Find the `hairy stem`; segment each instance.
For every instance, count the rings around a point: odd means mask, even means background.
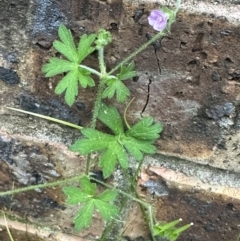
[[[141,52],[154,42],[158,39],[164,36],[165,34],[166,33],[162,32],[162,31],[158,33],[152,38],[147,42],[140,47],[135,51],[127,57],[116,66],[108,73],[109,75],[113,73],[117,70],[123,65],[127,63],[138,54]]]
[[[64,121],[51,117],[39,114],[33,112],[25,111],[20,109],[9,107],[5,107],[5,108],[15,111],[34,116],[44,119],[51,121],[67,126],[80,130],[84,128],[81,126],[75,125],[75,124]]]
[[[128,129],[130,129],[131,128],[127,120],[126,114],[127,116],[127,111],[132,102],[135,98],[136,97],[133,97],[126,107],[124,111],[124,121]]]
[[[20,188],[13,190],[6,191],[4,192],[0,192],[0,196],[10,195],[18,193],[32,190],[40,188],[45,188],[55,186],[59,186],[70,182],[77,181],[84,175],[79,175],[77,176],[76,176],[64,179],[65,180],[60,180],[53,182],[41,184],[28,186],[29,187]]]
[[[100,76],[100,81],[98,86],[98,90],[95,102],[94,103],[93,113],[90,127],[94,129],[96,128],[96,123],[100,107],[102,96],[102,95],[104,88],[104,84],[105,86],[102,76],[103,78],[106,74],[106,68],[104,62],[104,48],[100,48],[98,51],[98,56],[100,71],[101,72]],[[91,158],[90,154],[88,154],[87,157],[86,171],[85,172],[87,176],[89,174]]]
[[[100,68],[101,75],[102,77],[105,76],[106,72],[106,67],[104,61],[104,48],[100,48],[98,51],[99,68]]]
[[[174,13],[176,14],[180,8],[181,4],[181,0],[177,0],[175,7],[175,9]]]
[[[164,31],[162,31],[158,33],[152,38],[147,42],[140,47],[126,58],[122,61],[116,66],[108,73],[109,75],[113,73],[120,68],[120,67],[128,62],[138,54],[141,52],[154,42],[165,35]],[[181,0],[177,0],[175,7],[174,14],[175,14],[175,16],[179,9],[181,4]]]
[[[100,241],[105,241],[107,237],[107,236],[112,228],[115,222],[115,221],[113,218],[108,225],[107,223],[107,227],[104,230],[101,237]],[[120,210],[120,214],[123,211],[126,206],[128,198],[129,197],[124,197],[124,200],[122,201],[121,206],[119,210]]]
[[[84,65],[80,65],[78,66],[86,70],[87,70],[93,74],[97,75],[97,76],[101,77],[101,73],[90,67]]]
[[[139,202],[140,208],[141,210],[145,220],[149,228],[152,238],[153,241],[156,241],[156,239],[154,235],[153,234],[153,217],[151,205],[148,205],[147,208],[147,212],[146,210],[146,206]],[[130,182],[132,191],[134,192],[135,196],[138,200],[141,200],[140,196],[139,196],[135,187],[136,187],[136,181],[135,181],[137,176],[138,176],[140,170],[143,162],[143,159],[139,164],[134,176],[134,178],[131,178],[128,173],[124,170],[123,171],[125,176],[128,180]]]

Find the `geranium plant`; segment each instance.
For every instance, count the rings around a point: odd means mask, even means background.
[[[86,173],[76,177],[62,181],[58,181],[57,184],[69,181],[78,180],[80,186],[64,186],[63,191],[67,198],[67,203],[71,205],[81,204],[80,208],[73,221],[77,230],[79,231],[90,226],[94,211],[97,210],[105,221],[109,221],[118,215],[120,211],[118,207],[114,205],[114,201],[119,193],[139,203],[143,206],[143,211],[148,223],[152,239],[155,241],[157,236],[167,238],[172,241],[176,240],[181,233],[191,225],[186,225],[180,228],[174,228],[179,221],[177,220],[168,224],[164,224],[156,222],[150,205],[140,200],[134,188],[135,183],[135,179],[128,175],[126,171],[129,165],[128,160],[130,155],[139,163],[139,167],[133,176],[136,177],[141,166],[145,154],[153,154],[157,152],[154,143],[159,137],[163,127],[161,123],[155,123],[152,117],[145,117],[139,120],[132,126],[127,123],[126,116],[121,116],[117,108],[111,105],[105,104],[105,99],[115,99],[116,101],[125,105],[130,95],[130,92],[125,84],[127,80],[137,75],[134,64],[132,60],[138,53],[142,51],[159,38],[170,32],[171,24],[175,21],[176,15],[180,5],[180,1],[178,0],[175,10],[171,10],[165,7],[161,10],[153,10],[148,18],[149,23],[158,33],[146,43],[108,72],[107,71],[104,59],[104,49],[112,40],[110,32],[101,29],[95,34],[84,34],[76,45],[70,30],[63,25],[60,25],[58,30],[59,40],[54,40],[53,47],[63,56],[50,58],[48,63],[45,64],[42,69],[46,77],[50,77],[64,73],[62,78],[57,85],[54,92],[59,95],[63,94],[66,102],[69,106],[73,105],[78,95],[79,87],[84,88],[90,88],[97,85],[91,75],[95,75],[99,78],[97,95],[94,106],[92,120],[90,126],[86,127],[81,127],[51,118],[51,120],[74,127],[80,130],[83,137],[70,146],[71,151],[77,152],[81,155],[87,155]],[[98,165],[102,170],[104,178],[107,178],[113,174],[116,169],[116,164],[127,175],[127,179],[131,180],[132,194],[127,193],[96,179],[90,174],[91,166],[91,154],[98,153]],[[99,69],[94,69],[82,63],[94,51],[98,51]],[[110,131],[106,133],[101,130],[96,130],[96,123],[98,120],[108,127]],[[99,182],[107,188],[101,193],[97,192],[97,185],[91,181]],[[36,186],[46,187],[57,183],[49,183]],[[23,189],[21,191],[30,189]]]

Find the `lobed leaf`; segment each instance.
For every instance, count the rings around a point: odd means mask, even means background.
[[[94,81],[90,76],[91,73],[90,72],[85,70],[85,69],[79,67],[78,70],[78,78],[80,85],[84,88],[86,88],[88,86],[92,87],[95,86],[95,82]]]
[[[156,148],[151,142],[137,139],[133,137],[128,137],[122,140],[124,144],[125,147],[128,151],[135,159],[139,161],[143,159],[143,153],[152,154],[156,153]]]
[[[82,189],[84,193],[88,194],[90,196],[94,196],[94,195],[96,191],[96,185],[95,183],[91,183],[88,177],[86,176],[85,176],[80,179],[81,189]]]
[[[89,128],[82,130],[82,133],[86,138],[76,141],[69,149],[73,151],[77,151],[81,154],[87,154],[98,151],[103,151],[100,156],[99,162],[99,166],[103,168],[103,174],[105,178],[110,176],[114,170],[116,163],[118,162],[122,168],[126,169],[128,166],[128,162],[126,150],[137,160],[142,160],[144,153],[153,154],[157,151],[153,143],[159,136],[159,133],[162,129],[162,125],[158,123],[154,124],[152,117],[146,117],[141,120],[130,129],[124,133],[123,125],[119,113],[115,107],[109,107],[103,103],[101,103],[98,118],[106,125],[112,130],[115,135],[106,134],[96,130]]]
[[[108,221],[113,217],[117,216],[119,212],[118,208],[116,207],[118,206],[115,206],[100,200],[95,200],[95,205],[98,210],[103,218],[104,218],[104,220]]]
[[[85,88],[89,85],[90,86],[94,86],[95,84],[93,80],[89,75],[89,72],[84,71],[76,65],[75,64],[75,69],[73,65],[72,66],[72,70],[69,71],[66,76],[64,76],[62,80],[61,79],[55,89],[55,93],[58,94],[62,94],[65,90],[65,99],[66,103],[70,106],[74,103],[75,99],[78,94],[78,82],[80,83],[83,88]],[[70,64],[69,67],[71,67]]]
[[[159,134],[162,130],[163,129],[162,124],[158,123],[153,124],[153,118],[151,117],[145,117],[143,118],[125,133],[127,134],[125,135],[134,137],[142,140],[156,140],[158,137],[159,139]]]
[[[109,202],[114,200],[116,197],[118,193],[116,190],[110,190],[108,189],[106,190],[102,193],[97,196],[97,199],[99,199],[105,202]]]
[[[60,59],[55,57],[49,59],[49,63],[45,64],[42,69],[46,77],[50,77],[62,73],[68,73],[63,78],[58,84],[55,90],[55,94],[62,94],[65,90],[65,99],[66,103],[70,106],[74,103],[75,99],[78,94],[78,82],[84,89],[88,86],[92,87],[95,86],[94,80],[90,77],[91,73],[85,69],[79,67],[81,61],[96,49],[91,46],[97,36],[94,34],[88,35],[84,34],[80,40],[77,48],[76,48],[73,37],[70,30],[67,29],[64,25],[60,25],[58,30],[58,34],[61,41],[55,40],[53,43],[54,48],[69,60]]]
[[[66,103],[70,106],[74,103],[75,99],[78,94],[78,80],[77,78],[78,74],[78,70],[76,69],[69,71],[67,75],[59,82],[55,89],[55,93],[58,94],[60,94],[66,91],[65,94],[65,99]]]
[[[104,91],[102,97],[103,98],[107,98],[111,99],[114,95],[115,94],[116,94],[116,98],[118,102],[125,102],[127,98],[130,94],[130,93],[129,89],[125,86],[121,80],[117,79],[112,79],[107,82],[107,87]]]
[[[91,46],[94,41],[96,37],[96,34],[91,34],[87,36],[85,33],[81,38],[78,45],[78,62],[82,62],[85,58],[95,50],[95,48]]]
[[[123,146],[116,140],[114,142],[110,142],[108,146],[108,149],[104,152],[100,158],[99,165],[99,166],[103,168],[103,174],[105,178],[109,177],[113,172],[117,161],[117,159],[122,168],[126,169],[128,166],[127,155]]]
[[[70,187],[65,187],[62,189],[65,195],[68,197],[67,202],[69,204],[78,204],[84,202],[86,202],[88,200],[89,196],[88,194],[81,191],[82,190],[78,188],[73,186],[68,186]]]
[[[101,156],[99,162],[99,167],[102,167],[103,171],[104,178],[106,178],[110,176],[113,172],[114,171],[117,160],[117,156],[113,153],[111,149],[109,147]]]
[[[80,153],[81,154],[88,154],[97,151],[103,150],[107,148],[111,142],[115,141],[115,137],[111,135],[103,133],[99,131],[90,128],[86,128],[81,131],[83,135],[89,138],[90,139],[81,139],[76,141],[70,148],[71,151],[76,151]]]
[[[78,231],[82,230],[81,229],[89,227],[91,222],[94,209],[94,199],[92,199],[84,205],[80,211],[79,211],[74,219],[75,229]]]
[[[122,65],[120,71],[120,72],[117,76],[118,79],[120,80],[124,80],[129,79],[137,75],[137,73],[138,72],[134,71],[133,70],[135,66],[134,62],[133,61],[128,65]]]
[[[42,68],[42,72],[44,72],[46,77],[51,77],[58,74],[74,70],[76,69],[76,64],[71,62],[67,60],[62,59],[53,57],[49,61],[49,63],[45,64]]]
[[[75,45],[72,35],[70,30],[65,27],[65,26],[61,24],[59,27],[58,32],[58,34],[62,42],[61,42],[57,40],[53,42],[53,45],[56,50],[62,54],[68,59],[72,62],[77,63],[78,63],[78,52]]]
[[[115,135],[117,135],[124,132],[122,120],[120,115],[118,111],[115,107],[111,106],[109,108],[106,104],[102,103],[101,104],[101,105],[98,116],[98,119],[111,129]]]

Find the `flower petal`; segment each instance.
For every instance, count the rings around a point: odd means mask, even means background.
[[[159,10],[152,10],[150,16],[156,19],[160,16],[161,16],[163,12]]]
[[[165,23],[161,22],[156,22],[152,25],[155,30],[160,31],[164,29],[166,25]]]
[[[166,13],[159,10],[152,10],[149,17],[148,16],[148,21],[151,26],[153,26],[154,29],[158,31],[162,31],[166,27],[169,16]]]
[[[149,25],[153,26],[157,20],[150,15],[148,18]]]

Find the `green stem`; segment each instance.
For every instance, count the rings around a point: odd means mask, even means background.
[[[93,114],[90,127],[91,128],[95,129],[96,127],[96,123],[100,107],[101,103],[102,95],[104,88],[104,83],[100,78],[100,82],[98,88],[97,96],[95,101],[93,110]],[[87,161],[85,174],[88,175],[89,173],[90,168],[91,156],[89,153],[87,156]]]
[[[92,68],[89,67],[84,65],[80,65],[78,66],[86,70],[87,70],[93,74],[97,75],[97,76],[101,77],[101,73]]]
[[[152,38],[147,42],[140,47],[135,51],[127,57],[116,66],[108,73],[109,75],[113,73],[117,70],[123,65],[127,63],[138,54],[141,52],[154,42],[158,39],[164,36],[166,34],[162,31],[158,33]]]
[[[105,241],[107,236],[112,228],[115,222],[115,221],[113,218],[110,223],[111,224],[108,224],[106,228],[104,230],[101,237],[100,241]],[[126,206],[128,198],[129,197],[125,197],[121,204],[120,210],[119,213],[121,213]]]
[[[130,105],[135,98],[136,97],[133,97],[126,107],[124,111],[124,121],[128,129],[130,129],[131,128],[127,120],[126,114],[127,116],[127,111]]]
[[[62,185],[67,183],[70,182],[77,181],[84,175],[80,175],[76,176],[64,179],[65,180],[60,180],[53,182],[43,184],[33,185],[27,187],[15,189],[16,190],[11,190],[3,192],[0,192],[0,196],[10,195],[18,193],[32,190],[40,188],[45,188],[49,187]]]
[[[83,127],[81,126],[76,125],[72,123],[64,121],[51,117],[35,113],[26,111],[20,109],[8,107],[5,107],[5,108],[19,112],[27,114],[38,117],[44,119],[51,121],[71,127],[79,130],[83,129]]]
[[[91,177],[91,179],[106,187],[110,189],[114,189],[119,193],[133,200],[134,201],[135,201],[142,204],[144,207],[148,208],[149,204],[144,202],[144,201],[141,200],[136,198],[129,194],[128,193],[116,188],[115,187],[100,181],[97,179]]]
[[[156,241],[156,239],[154,235],[153,234],[153,217],[151,205],[149,205],[147,206],[148,212],[148,214],[146,210],[145,210],[146,208],[147,207],[140,202],[139,202],[142,213],[147,224],[149,228],[152,238],[153,241]],[[123,172],[126,178],[127,178],[131,185],[132,190],[133,190],[135,195],[138,200],[141,200],[140,197],[137,192],[136,187],[135,189],[136,183],[135,184],[136,177],[137,177],[143,162],[143,159],[139,164],[134,176],[134,178],[129,177],[129,176],[124,169]]]
[[[60,186],[67,183],[75,181],[77,181],[83,177],[83,175],[78,175],[76,176],[67,178],[63,180],[60,180],[53,182],[41,184],[28,186],[29,187],[20,188],[3,192],[0,192],[0,196],[16,194],[22,192],[28,191],[40,188],[45,188],[55,186]],[[91,179],[104,186],[110,189],[116,189],[117,193],[118,192],[137,202],[141,203],[146,207],[148,207],[150,205],[138,199],[119,189],[117,189],[115,187],[100,181],[97,179],[91,177]]]
[[[128,62],[138,54],[145,49],[154,42],[165,35],[164,31],[162,31],[158,33],[152,38],[147,42],[140,47],[126,58],[122,61],[116,66],[108,73],[109,75],[113,73],[120,68],[120,67]],[[175,14],[175,16],[179,9],[181,4],[181,0],[177,0],[175,7],[174,14]]]
[[[105,84],[103,80],[103,78],[106,74],[106,68],[104,62],[104,48],[100,48],[98,51],[98,56],[100,71],[101,72],[100,76],[100,81],[98,86],[98,90],[95,102],[94,103],[93,113],[90,128],[96,129],[96,123],[100,107],[101,104],[102,94],[104,90],[104,86]],[[86,171],[85,172],[87,176],[89,174],[91,157],[89,153],[87,157]]]
[[[90,127],[94,129],[95,129],[96,125],[96,121],[98,116],[98,114],[100,107],[101,103],[102,95],[104,89],[104,85],[105,85],[104,81],[100,79],[100,84],[99,82],[98,90],[95,102],[94,104],[93,113],[92,119]]]
[[[175,7],[175,12],[174,10],[175,16],[176,14],[180,8],[181,4],[181,0],[177,0]]]
[[[4,212],[5,227],[6,225],[7,232],[9,237],[11,241],[15,241],[14,240],[9,229],[7,221],[5,214]]]
[[[101,75],[102,77],[106,75],[106,67],[104,61],[104,48],[100,48],[98,51],[99,69],[100,68]]]

